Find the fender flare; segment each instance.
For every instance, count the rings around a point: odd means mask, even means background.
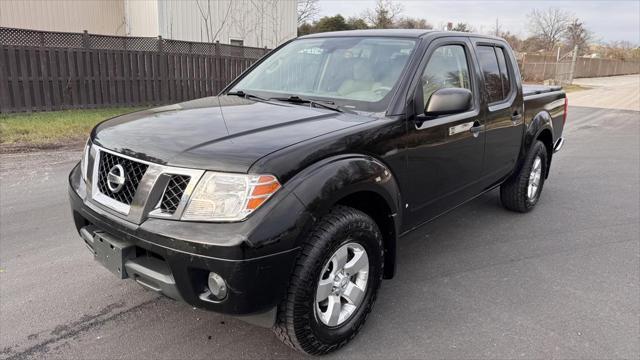
[[[389,211],[393,224],[393,234],[385,236],[385,278],[391,278],[395,272],[396,244],[397,236],[400,232],[401,220],[401,195],[398,183],[393,173],[388,166],[381,161],[371,156],[360,154],[344,154],[327,158],[312,165],[300,172],[287,182],[285,187],[292,191],[311,215],[311,223],[307,225],[310,228],[320,218],[329,212],[332,207],[350,195],[362,192],[369,192],[374,193],[383,199]]]
[[[544,110],[537,113],[527,125],[524,135],[522,149],[516,167],[516,171],[520,169],[527,155],[531,150],[535,143],[535,142],[543,131],[547,130],[551,132],[552,139],[554,139],[554,132],[552,118],[548,111]],[[549,163],[551,160],[552,154],[549,154]]]

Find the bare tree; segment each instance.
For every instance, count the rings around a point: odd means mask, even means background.
[[[256,29],[251,27],[254,25],[255,21],[251,18],[252,12],[246,10],[248,7],[248,0],[233,0],[234,8],[231,13],[230,24],[233,28],[234,34],[244,41],[246,42],[248,38]]]
[[[211,42],[211,35],[210,28],[209,24],[211,19],[210,17],[211,13],[210,6],[210,1],[207,1],[207,6],[204,10],[200,4],[199,0],[196,0],[196,4],[200,13],[201,17],[201,34],[203,25],[204,27],[207,42]]]
[[[567,27],[567,30],[565,36],[565,40],[568,47],[572,49],[576,46],[578,46],[579,50],[585,50],[592,36],[589,30],[585,28],[584,23],[578,19],[574,19]]]
[[[523,43],[524,41],[522,40],[517,36],[513,34],[508,31],[503,31],[496,35],[504,39],[511,47],[514,51],[518,52],[523,51]]]
[[[256,42],[258,47],[266,46],[264,42],[265,28],[265,22],[266,2],[261,0],[250,0],[253,7],[256,12],[256,21],[253,23],[256,35]]]
[[[230,0],[223,18],[220,24],[220,25],[216,31],[213,36],[213,40],[215,41],[219,40],[218,36],[225,26],[229,18],[230,13],[232,8],[233,1]]]
[[[307,22],[312,22],[318,16],[319,12],[318,0],[297,0],[297,24],[300,25]]]
[[[211,10],[211,0],[206,0],[206,7],[201,6],[200,0],[195,1],[201,16],[201,29],[203,25],[204,27],[207,42],[216,41],[218,36],[225,26],[229,18],[232,7],[233,2],[229,0],[228,5],[223,17],[220,22],[220,24],[214,32],[214,28],[213,30],[214,22]],[[218,6],[220,2],[216,2],[216,6]]]
[[[282,22],[281,14],[279,10],[279,0],[269,0],[270,10],[269,17],[271,21],[271,28],[273,35],[273,43],[270,45],[275,48],[281,41],[280,37]],[[268,1],[264,0],[262,1]]]
[[[388,28],[392,28],[396,19],[401,15],[403,8],[401,4],[390,0],[378,0],[375,9],[371,10],[371,9],[366,10],[362,17],[369,22],[372,27],[381,29]]]
[[[571,18],[570,14],[558,8],[549,8],[545,10],[535,9],[529,13],[529,29],[532,35],[540,39],[546,51],[547,50],[552,50],[560,40],[564,37]]]
[[[638,59],[640,58],[640,48],[628,41],[615,41],[602,46],[599,52],[605,57],[615,59],[621,60]]]

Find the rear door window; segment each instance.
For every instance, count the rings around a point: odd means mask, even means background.
[[[509,73],[507,66],[507,62],[504,50],[500,47],[495,47],[497,57],[500,70],[501,79],[503,91],[503,98],[507,98],[509,95],[511,90],[510,86],[510,82]]]
[[[498,62],[495,51],[493,46],[478,46],[477,49],[478,57],[481,69],[484,75],[485,87],[488,98],[488,102],[491,103],[498,102],[504,99],[502,81]]]

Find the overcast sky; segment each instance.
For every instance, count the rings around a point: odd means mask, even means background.
[[[423,18],[436,27],[449,22],[466,22],[472,25],[478,32],[487,32],[495,28],[496,16],[502,29],[524,37],[528,35],[527,20],[527,14],[534,8],[558,7],[571,13],[585,22],[586,27],[593,32],[597,40],[607,42],[624,40],[640,45],[640,0],[616,1],[582,1],[578,0],[570,1],[489,1],[465,0],[431,1],[405,0],[396,2],[402,3],[404,10],[403,15],[407,16]],[[320,16],[331,16],[337,14],[341,14],[346,17],[362,14],[365,9],[375,7],[376,0],[319,0]]]

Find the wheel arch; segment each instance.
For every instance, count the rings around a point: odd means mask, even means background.
[[[549,112],[544,110],[537,113],[527,125],[526,131],[524,135],[522,150],[516,171],[522,166],[527,155],[532,149],[538,139],[543,142],[547,150],[548,155],[547,160],[547,169],[549,169],[551,162],[553,152],[554,132],[552,118]]]
[[[341,205],[348,206],[363,212],[369,216],[375,221],[383,235],[384,255],[384,269],[383,278],[388,279],[393,277],[395,273],[396,259],[396,242],[397,236],[394,221],[394,215],[386,202],[382,196],[375,192],[369,191],[359,191],[350,194],[337,201],[334,205]]]
[[[541,141],[544,145],[547,151],[547,163],[546,165],[547,169],[546,174],[547,178],[549,174],[549,170],[553,154],[553,138],[552,131],[548,128],[543,128],[535,139]]]
[[[383,162],[370,156],[357,154],[349,154],[326,159],[301,172],[288,182],[285,186],[290,187],[312,216],[310,220],[314,223],[329,212],[335,205],[343,205],[352,207],[365,213],[375,221],[383,234],[385,259],[384,278],[392,278],[395,272],[396,258],[396,239],[399,232],[401,221],[400,202],[400,193],[398,185],[392,172]]]

